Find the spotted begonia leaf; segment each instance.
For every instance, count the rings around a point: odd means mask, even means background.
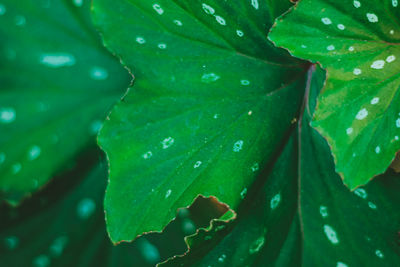
[[[363,266],[396,266],[400,262],[399,229],[400,214],[398,210],[400,203],[400,175],[390,170],[367,185],[352,192],[343,184],[335,170],[329,147],[324,139],[309,125],[315,105],[316,96],[324,81],[324,76],[319,69],[314,75],[309,96],[310,101],[299,124],[267,178],[264,186],[257,185],[253,193],[248,195],[238,213],[238,219],[231,232],[218,240],[210,239],[207,231],[189,241],[192,246],[188,254],[171,261],[164,265],[177,266],[336,266],[340,267]]]
[[[305,64],[289,56],[284,50],[277,49],[266,38],[274,18],[289,8],[290,1],[238,1],[234,2],[216,1],[181,1],[95,0],[93,7],[94,21],[103,33],[105,45],[114,53],[118,55],[136,77],[134,85],[124,99],[114,109],[99,135],[99,143],[106,152],[110,163],[110,180],[105,199],[106,218],[110,237],[115,242],[132,239],[144,232],[161,230],[173,217],[177,208],[187,206],[199,195],[214,196],[235,210],[250,185],[279,148],[298,113],[305,86]]]
[[[335,159],[337,172],[341,175],[346,185],[353,189],[368,182],[372,177],[385,171],[395,156],[395,152],[400,149],[400,106],[396,104],[399,100],[398,91],[400,84],[399,72],[400,66],[397,61],[400,55],[400,8],[397,0],[358,0],[350,1],[320,0],[301,0],[291,12],[276,20],[276,26],[269,36],[277,45],[285,47],[295,56],[320,63],[328,72],[327,82],[318,100],[318,106],[312,124],[328,141]]]
[[[3,0],[0,4],[0,175],[0,202],[4,200],[16,205],[24,198],[44,185],[53,175],[64,167],[76,154],[93,141],[103,119],[113,103],[117,101],[129,85],[130,76],[113,56],[104,48],[90,21],[89,1],[75,1],[65,0],[59,1]]]

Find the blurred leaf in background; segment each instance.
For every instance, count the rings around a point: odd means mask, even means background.
[[[0,160],[0,202],[4,200],[13,205],[17,204],[25,197],[38,190],[58,172],[74,161],[75,156],[90,144],[94,144],[95,137],[109,109],[125,92],[132,78],[115,58],[104,48],[90,20],[90,1],[86,0],[77,1],[65,0],[52,1],[48,0],[3,0],[0,4]]]

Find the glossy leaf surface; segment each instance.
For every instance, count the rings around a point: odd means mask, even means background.
[[[399,235],[398,237],[400,214],[398,208],[400,204],[400,184],[399,175],[390,170],[366,186],[352,192],[342,183],[334,169],[334,164],[326,141],[313,129],[309,126],[316,96],[324,81],[324,73],[317,70],[311,84],[310,101],[302,119],[266,180],[265,184],[256,192],[245,199],[237,221],[230,233],[216,241],[207,237],[207,232],[193,238],[188,242],[193,246],[188,255],[169,262],[170,266],[324,266],[396,266],[400,259]]]
[[[313,123],[316,128],[328,141],[335,159],[337,172],[341,175],[346,185],[353,189],[368,182],[372,177],[384,172],[400,148],[400,109],[399,105],[400,67],[397,60],[400,56],[400,8],[397,1],[387,0],[350,1],[318,0],[301,0],[292,11],[277,20],[276,25],[269,36],[277,45],[287,48],[294,56],[320,63],[328,72],[328,80],[318,99],[318,104]]]
[[[106,46],[114,53],[120,56],[136,77],[135,83],[121,103],[115,107],[99,136],[99,143],[106,152],[110,162],[110,180],[105,199],[106,218],[111,239],[115,242],[132,239],[144,232],[161,230],[173,218],[177,208],[187,206],[199,195],[214,196],[234,209],[238,206],[250,186],[267,163],[271,161],[291,127],[291,122],[298,114],[305,86],[305,72],[303,63],[293,59],[285,52],[274,47],[267,39],[266,35],[275,17],[286,10],[291,3],[279,1],[260,2],[239,1],[235,2],[207,1],[161,1],[155,2],[127,0],[95,0],[93,10],[94,21],[102,31]]]
[[[93,140],[111,106],[121,97],[128,86],[131,78],[115,58],[102,46],[101,41],[91,23],[89,13],[89,1],[56,1],[4,0],[0,6],[0,165],[0,201],[4,200],[14,205],[46,184],[53,175],[63,169],[69,163],[73,162],[73,157],[90,143],[94,144]]]

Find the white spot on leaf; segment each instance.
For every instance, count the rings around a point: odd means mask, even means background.
[[[373,62],[371,66],[371,68],[376,69],[383,69],[384,65],[385,65],[385,61],[383,60],[377,60]]]
[[[339,243],[339,239],[338,239],[336,231],[330,226],[328,225],[324,225],[324,232],[326,236],[331,243],[336,245],[337,244]]]
[[[16,113],[15,109],[10,107],[5,107],[7,108],[0,108],[0,122],[3,123],[10,123],[14,121],[15,121],[16,117]]]
[[[243,140],[239,140],[235,142],[233,146],[233,151],[236,152],[240,152],[238,151],[242,150],[243,144],[244,143]]]
[[[210,6],[204,3],[203,2],[202,7],[203,9],[206,14],[213,15],[215,12],[214,8],[213,8]]]
[[[374,97],[370,102],[370,104],[374,105],[378,103],[380,99],[378,98],[380,97]]]
[[[357,120],[361,120],[365,119],[368,115],[368,111],[364,108],[362,109],[357,113],[356,118]]]
[[[206,73],[202,75],[201,80],[204,83],[211,83],[217,81],[219,78],[220,80],[220,76],[216,75],[218,74],[212,73]]]
[[[365,189],[361,188],[357,188],[354,192],[357,196],[363,199],[366,199],[367,197],[367,191],[366,193]]]
[[[320,207],[319,211],[322,217],[324,218],[328,217],[328,211],[326,206],[320,206]]]
[[[376,14],[372,13],[367,13],[366,15],[368,19],[371,23],[375,23],[379,21],[379,20]]]
[[[161,15],[165,12],[164,11],[160,5],[156,3],[157,4],[153,4],[153,9],[160,15]]]
[[[76,63],[76,59],[75,58],[72,54],[66,53],[53,53],[51,54],[45,54],[41,55],[40,59],[40,63],[48,67],[54,68],[58,68],[63,67],[72,66]]]
[[[76,211],[79,218],[84,219],[84,220],[89,218],[94,212],[96,208],[96,205],[94,201],[90,198],[84,198],[78,203]]]
[[[39,146],[35,145],[33,146],[29,149],[28,155],[28,159],[32,161],[33,160],[37,159],[40,156],[41,152],[41,148]]]
[[[326,24],[324,25],[328,25],[332,24],[332,22],[330,18],[325,17],[321,19],[322,23]]]
[[[169,137],[166,138],[161,142],[163,150],[164,149],[166,149],[173,145],[175,140],[173,139],[175,138]]]
[[[272,198],[270,202],[270,206],[271,210],[273,210],[277,208],[281,200],[281,196],[279,192],[278,194],[277,194]]]

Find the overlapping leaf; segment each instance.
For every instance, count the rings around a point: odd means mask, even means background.
[[[301,0],[290,13],[277,20],[276,27],[272,31],[270,37],[277,45],[287,48],[293,55],[319,63],[328,71],[327,83],[320,96],[313,124],[329,142],[336,162],[336,170],[344,179],[345,184],[353,189],[360,185],[365,184],[374,176],[384,172],[400,148],[400,108],[399,104],[400,66],[397,61],[400,56],[400,8],[397,0],[363,0],[345,1],[323,0]]]
[[[117,246],[113,246],[106,233],[103,208],[104,191],[106,186],[107,176],[107,169],[102,156],[97,150],[85,153],[74,168],[56,179],[47,187],[28,201],[16,208],[4,205],[0,205],[0,266],[16,267],[27,266],[41,267],[52,266],[134,266],[149,267],[176,254],[183,253],[186,248],[183,237],[194,232],[197,227],[203,227],[209,224],[209,220],[219,216],[226,211],[226,207],[216,206],[210,206],[210,200],[200,199],[189,209],[180,210],[176,219],[168,225],[162,234],[152,234],[140,238],[133,243],[122,243]]]
[[[65,0],[55,1],[5,0],[0,3],[0,175],[0,201],[5,200],[12,204],[18,204],[20,200],[43,186],[52,176],[66,165],[73,157],[93,140],[109,107],[117,101],[126,89],[131,78],[114,57],[103,47],[90,21],[89,10],[89,1],[73,1]]]
[[[188,255],[166,263],[172,266],[339,266],[396,266],[400,260],[400,252],[398,231],[400,227],[400,214],[398,210],[400,203],[400,184],[399,175],[389,171],[366,186],[352,192],[342,183],[334,169],[334,164],[326,141],[314,130],[309,125],[315,105],[316,96],[324,81],[324,73],[318,70],[314,75],[311,85],[310,102],[304,112],[304,116],[299,124],[267,179],[265,184],[257,194],[250,195],[245,199],[244,206],[232,231],[219,240],[209,239],[206,231],[188,241],[193,246]]]
[[[115,107],[99,136],[99,143],[106,152],[110,162],[110,180],[105,200],[106,218],[111,239],[115,242],[132,239],[144,232],[161,230],[173,217],[177,208],[188,206],[197,195],[214,196],[234,209],[238,206],[249,187],[280,146],[291,127],[291,123],[298,114],[305,86],[304,64],[295,60],[282,50],[276,49],[267,39],[266,35],[275,17],[285,11],[291,3],[283,1],[238,1],[234,2],[214,1],[177,1],[95,0],[93,10],[94,20],[103,33],[106,46],[114,53],[120,56],[136,77],[136,82],[122,102]]]

